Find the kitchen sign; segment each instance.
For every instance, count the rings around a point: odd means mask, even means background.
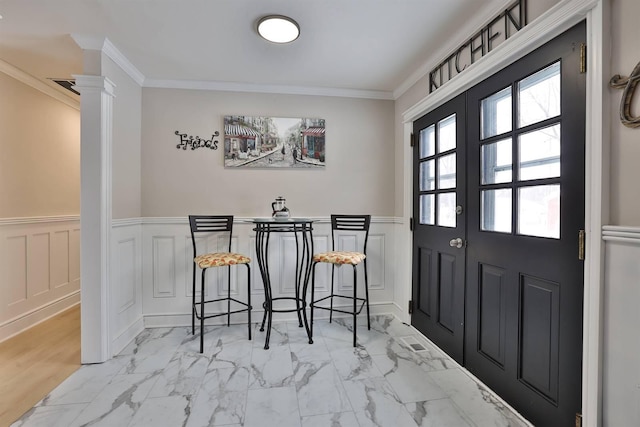
[[[457,75],[464,71],[468,67],[525,26],[527,22],[526,13],[526,0],[518,0],[507,6],[505,10],[495,17],[485,26],[478,31],[467,41],[429,72],[429,93],[433,92]]]

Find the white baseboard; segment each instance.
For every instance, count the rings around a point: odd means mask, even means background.
[[[145,329],[145,323],[143,318],[141,317],[134,322],[113,340],[111,348],[112,348],[113,355],[119,354],[130,342],[134,340],[137,335]]]
[[[11,319],[0,326],[0,342],[4,341],[46,320],[75,305],[80,303],[80,292],[76,291],[70,294],[30,311],[18,317]]]

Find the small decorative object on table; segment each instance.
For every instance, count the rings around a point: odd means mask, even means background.
[[[286,205],[286,200],[283,196],[278,196],[275,201],[271,204],[273,213],[272,212],[272,217],[276,219],[286,219],[290,218],[290,212]]]

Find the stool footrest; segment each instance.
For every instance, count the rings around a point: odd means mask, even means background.
[[[196,318],[200,320],[205,319],[213,318],[237,313],[246,312],[252,309],[252,306],[245,302],[238,300],[234,298],[227,297],[225,298],[213,299],[200,302],[196,302],[193,306],[193,308]],[[228,312],[226,311],[208,315],[198,314],[198,306],[204,303],[204,304],[217,302],[221,302],[223,301],[232,301],[245,307],[245,308],[234,310]]]
[[[321,309],[329,311],[333,311],[353,315],[354,313],[353,311],[348,311],[335,308],[320,306],[316,304],[320,302],[334,297],[352,300],[355,298],[352,296],[347,296],[334,294],[322,298],[315,301],[311,302],[310,306],[317,309]],[[355,313],[357,315],[361,313],[366,303],[366,299],[357,297],[356,300],[361,302],[359,309]]]

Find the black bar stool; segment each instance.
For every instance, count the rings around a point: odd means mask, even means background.
[[[194,253],[193,268],[192,301],[192,334],[195,334],[195,319],[200,319],[200,354],[203,350],[204,319],[227,315],[227,325],[230,325],[231,314],[247,311],[248,315],[248,336],[251,341],[251,289],[250,282],[251,278],[250,267],[251,259],[245,255],[231,252],[231,246],[233,223],[233,216],[205,216],[189,215],[189,219]],[[228,293],[226,297],[215,299],[205,300],[205,272],[212,267],[228,267]],[[215,252],[198,255],[195,234],[199,233],[216,233],[228,238],[229,243],[227,252]],[[231,297],[231,266],[245,264],[247,268],[247,303]],[[205,314],[205,304],[221,301],[227,301],[227,310],[223,312]],[[202,269],[200,292],[200,301],[196,303],[196,266]],[[236,310],[230,310],[232,301],[244,307]]]
[[[330,311],[329,320],[331,324],[333,311],[353,315],[353,346],[356,347],[356,334],[357,318],[366,304],[367,312],[367,325],[370,330],[370,318],[366,253],[371,215],[331,215],[332,233],[332,251],[315,254],[312,261],[312,265],[311,312],[311,334],[312,336],[314,308]],[[343,230],[360,232],[364,235],[363,252],[335,251],[335,232]],[[332,263],[331,278],[331,290],[330,295],[314,301],[315,281],[315,268],[318,263]],[[353,296],[341,295],[334,293],[334,280],[335,266],[351,265],[353,269]],[[357,298],[357,266],[364,261],[365,294],[365,298]],[[333,308],[333,298],[341,298],[353,301],[353,307],[351,311]],[[330,300],[330,307],[321,306],[316,304],[328,299]]]

